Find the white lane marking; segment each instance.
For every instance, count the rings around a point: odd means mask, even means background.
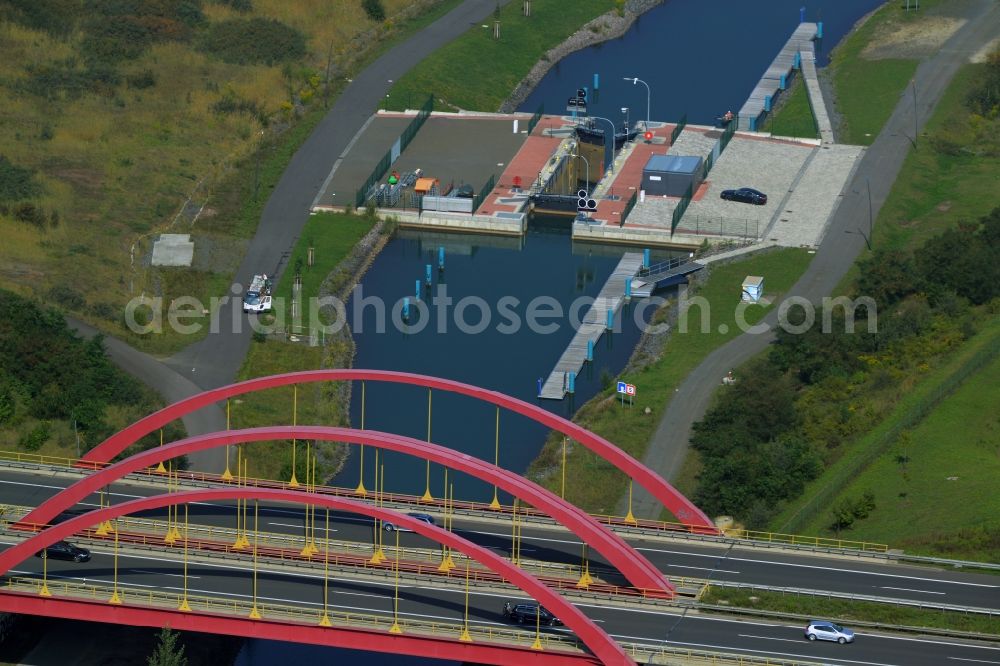
[[[526,540],[531,541],[559,543],[577,545],[581,545],[580,540],[566,540],[547,538],[541,537],[529,536],[523,538]],[[460,530],[456,530],[456,533],[465,533],[508,538],[510,537],[510,533],[499,533],[467,529],[462,529]]]
[[[802,640],[800,639],[791,639],[765,636],[738,634],[738,637],[755,639],[770,640],[798,643],[801,644]]]
[[[294,524],[271,522],[265,523],[268,525],[280,527],[287,527],[291,528],[304,529],[303,524]],[[330,527],[329,532],[337,532],[338,530]],[[324,529],[319,531],[327,531]]]
[[[975,587],[994,588],[1000,587],[997,585],[912,576],[852,569],[843,569],[825,566],[798,563],[774,561],[735,557],[725,557],[725,561],[747,562],[753,564],[764,564],[830,571],[845,573],[879,576],[945,584],[962,585]],[[639,547],[635,550],[649,552],[720,559],[719,555]]]
[[[908,588],[882,586],[881,589],[904,591],[927,594],[945,595],[945,592],[931,591]]]
[[[52,579],[75,580],[86,583],[88,582],[96,584],[101,583],[106,585],[107,581],[103,579],[61,575],[49,573],[47,578]],[[25,571],[19,570],[11,570],[11,572],[31,578],[41,579],[42,574],[38,572]],[[122,586],[148,588],[157,588],[158,586],[119,581],[117,585]]]
[[[670,564],[666,564],[665,567],[670,568],[679,568],[699,570],[721,573],[739,574],[742,572],[733,570],[717,569],[709,567],[700,567],[684,565]]]
[[[131,573],[136,573],[156,575],[161,575],[175,577],[179,577],[183,578],[185,576],[183,574],[149,571],[151,570],[134,569],[130,569],[125,571]],[[188,575],[187,577],[191,579],[198,579],[202,577],[198,576]]]
[[[953,657],[948,657],[948,659],[961,661],[982,663],[991,664],[1000,664],[1000,661],[993,661],[974,659],[969,658]]]

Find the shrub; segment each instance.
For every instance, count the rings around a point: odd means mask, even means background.
[[[57,37],[63,37],[70,34],[75,27],[79,2],[75,0],[7,0],[0,4],[0,19],[8,19],[30,28],[47,32]]]
[[[274,19],[253,18],[251,19],[233,19],[212,24],[202,37],[199,44],[200,49],[226,62],[234,64],[264,64],[271,65],[282,62],[299,60],[306,54],[306,46],[305,37],[298,31]]]
[[[156,77],[153,71],[149,69],[146,69],[142,71],[125,77],[129,88],[138,89],[146,89],[155,86],[156,82]]]
[[[4,156],[0,154],[0,202],[13,201],[34,197],[41,194],[42,188],[34,179],[32,170],[14,165]]]
[[[79,292],[65,285],[59,284],[50,289],[48,293],[48,298],[53,302],[71,310],[81,310],[86,304],[86,300]]]
[[[47,442],[51,435],[49,424],[43,421],[28,432],[21,435],[18,440],[18,447],[28,451],[37,451]]]
[[[384,21],[386,17],[386,13],[381,1],[382,0],[363,0],[362,5],[369,19],[378,22]]]

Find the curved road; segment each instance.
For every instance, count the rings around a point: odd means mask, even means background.
[[[873,220],[877,216],[895,181],[913,140],[914,103],[907,90],[880,134],[859,163],[848,191],[859,194],[845,196],[836,210],[816,255],[807,270],[786,296],[804,298],[815,304],[831,294],[865,246],[865,239],[858,231],[869,218],[866,181],[870,182]],[[669,404],[659,424],[643,462],[666,479],[671,479],[678,473],[687,450],[693,423],[701,419],[724,375],[766,349],[773,340],[777,314],[776,308],[764,319],[768,331],[761,333],[745,333],[714,351],[688,375]],[[968,3],[964,17],[968,20],[942,47],[936,55],[920,64],[915,75],[919,112],[917,120],[922,129],[958,69],[1000,33],[1000,5],[994,0],[976,0]],[[663,507],[640,487],[635,493],[633,511],[637,517],[658,518]],[[621,504],[618,511],[624,512],[628,506]]]

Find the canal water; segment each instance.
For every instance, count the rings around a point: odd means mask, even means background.
[[[573,53],[553,67],[519,109],[533,113],[542,103],[548,113],[562,113],[567,99],[583,86],[593,91],[594,74],[598,74],[598,93],[589,95],[588,112],[618,121],[625,120],[621,108],[629,108],[629,122],[646,118],[647,90],[642,84],[623,81],[624,77],[637,77],[648,84],[651,120],[678,121],[685,113],[692,124],[712,124],[728,110],[739,111],[760,78],[798,24],[801,6],[806,5],[805,20],[823,23],[823,39],[816,42],[818,66],[825,66],[831,50],[861,17],[884,3],[880,0],[771,0],[752,2],[733,0],[706,3],[702,0],[669,0],[641,16],[623,37]]]
[[[566,307],[582,296],[596,296],[625,249],[572,243],[567,231],[545,223],[535,224],[523,241],[468,235],[427,236],[400,234],[379,255],[361,283],[364,297],[384,301],[386,325],[380,332],[376,305],[371,305],[355,318],[352,304],[347,308],[358,349],[354,367],[403,370],[446,377],[501,391],[526,400],[535,400],[538,379],[547,376],[574,333],[564,319],[538,319],[543,323],[559,323],[553,332],[537,334],[526,325],[528,304],[537,296],[548,296],[547,307]],[[760,2],[669,0],[643,16],[622,38],[572,54],[549,72],[521,109],[534,111],[541,102],[551,112],[558,112],[577,87],[592,87],[594,72],[600,75],[600,97],[592,102],[591,113],[622,120],[621,107],[629,107],[630,121],[645,117],[646,88],[622,81],[625,76],[639,77],[651,86],[651,118],[675,121],[687,112],[689,122],[708,124],[727,110],[738,110],[771,60],[797,24],[802,0],[769,0]],[[487,460],[492,456],[495,410],[471,400],[437,391],[432,395],[431,440]],[[280,662],[363,663],[369,666],[444,666],[447,662],[251,639],[238,657],[235,666],[267,666]],[[366,389],[365,427],[404,434],[421,440],[427,437],[427,389],[369,383]],[[594,367],[578,379],[575,405],[582,404],[622,369],[640,336],[634,306],[619,319],[620,330],[597,344]],[[807,4],[806,20],[824,22],[824,39],[819,45],[819,65],[858,19],[881,4],[879,0],[815,0]],[[521,417],[501,413],[501,466],[522,473],[541,447],[547,431]],[[424,283],[426,264],[433,265],[430,291],[421,284],[421,298],[425,303],[444,287],[453,304],[443,315],[448,333],[438,334],[438,307],[423,317],[414,310],[406,326],[393,326],[391,308],[405,297],[415,301],[417,279]],[[386,491],[422,493],[425,486],[425,465],[391,453],[385,460]],[[493,489],[461,475],[451,475],[457,499],[485,499]],[[359,478],[358,456],[353,455],[335,483],[354,486]],[[481,298],[485,307],[466,301],[461,320],[479,333],[459,330],[456,308],[462,298]],[[440,497],[443,489],[443,472],[437,467],[431,473],[431,492]],[[352,424],[360,425],[360,386],[353,387]],[[572,405],[568,401],[540,403],[546,408],[569,416]],[[366,487],[375,487],[370,454],[366,460]],[[518,333],[508,333],[512,319],[503,312],[516,314],[522,322]],[[439,246],[445,246],[445,271],[436,270]],[[502,310],[504,296],[519,301]],[[490,311],[490,321],[483,327],[482,312]]]

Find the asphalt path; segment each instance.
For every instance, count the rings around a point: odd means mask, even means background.
[[[886,562],[868,558],[823,556],[784,550],[768,550],[683,540],[644,539],[627,536],[623,537],[670,578],[686,577],[761,586],[798,588],[823,593],[863,595],[910,602],[944,604],[1000,610],[1000,577]],[[579,566],[583,545],[574,535],[560,528],[528,525],[522,527],[521,555],[526,558]],[[70,483],[66,477],[43,477],[4,470],[0,472],[0,503],[34,507]],[[511,547],[511,530],[508,524],[456,515],[455,533],[507,557]],[[304,510],[295,506],[260,504],[260,529],[264,532],[301,536],[304,532]],[[331,512],[331,539],[371,545],[373,537],[371,520],[355,515]],[[190,524],[235,529],[236,506],[223,503],[202,503],[189,505]],[[157,488],[128,484],[115,484],[107,495],[112,504],[161,493]],[[628,585],[622,576],[591,549],[591,573],[610,584]],[[416,534],[400,534],[402,547],[435,549],[437,545]],[[97,508],[97,495],[85,499],[72,513],[77,513]],[[166,520],[165,510],[142,514]],[[384,543],[390,543],[396,535],[385,534]]]
[[[248,316],[242,313],[239,294],[254,274],[266,273],[280,279],[284,258],[292,249],[309,215],[310,207],[337,159],[343,157],[351,141],[378,108],[392,84],[426,57],[486,18],[497,6],[497,0],[466,0],[450,12],[381,56],[356,77],[342,92],[325,117],[295,154],[265,205],[257,231],[238,270],[230,292],[237,295],[221,307],[218,330],[173,356],[167,363],[203,389],[215,388],[233,382],[248,350],[252,333]],[[500,0],[499,5],[505,5],[510,0]]]
[[[816,304],[831,294],[866,246],[869,218],[868,185],[871,192],[871,216],[875,219],[889,194],[914,140],[915,127],[923,127],[958,69],[1000,33],[1000,5],[994,0],[977,0],[966,4],[966,23],[948,39],[936,55],[922,62],[916,70],[915,83],[918,98],[915,109],[911,88],[907,88],[882,131],[861,159],[846,194],[834,214],[824,238],[811,264],[784,298],[799,297]],[[643,462],[667,479],[676,478],[687,451],[693,424],[703,417],[723,376],[765,350],[773,340],[779,311],[776,307],[765,317],[766,331],[745,333],[709,354],[682,382],[661,419]],[[633,510],[637,517],[658,519],[663,508],[645,489],[636,488]]]
[[[817,661],[829,664],[854,664],[896,666],[928,666],[1000,663],[1000,646],[993,644],[973,644],[946,638],[892,635],[866,630],[858,631],[855,644],[843,645],[806,642],[802,624],[731,619],[678,612],[614,607],[591,601],[576,604],[614,639],[654,646],[660,645]],[[258,565],[258,602],[312,608],[319,617],[323,603],[323,570],[316,566],[291,572],[274,568],[264,561]],[[399,589],[399,618],[461,623],[464,610],[464,590],[444,589],[401,578]],[[126,591],[156,589],[179,594],[184,590],[182,561],[125,551],[118,555],[119,586]],[[188,562],[188,594],[216,596],[247,602],[252,598],[251,575],[244,562]],[[332,575],[330,585],[329,608],[333,611],[373,614],[387,619],[393,616],[393,582],[348,580]],[[109,584],[114,572],[113,551],[105,546],[92,549],[92,561],[79,564],[50,560],[49,579]],[[500,612],[503,602],[529,599],[512,589],[474,590],[469,594],[469,621],[474,627],[493,628],[508,626]],[[39,558],[29,558],[11,572],[17,576],[41,577],[41,563]],[[567,629],[544,627],[545,633],[570,634]]]

